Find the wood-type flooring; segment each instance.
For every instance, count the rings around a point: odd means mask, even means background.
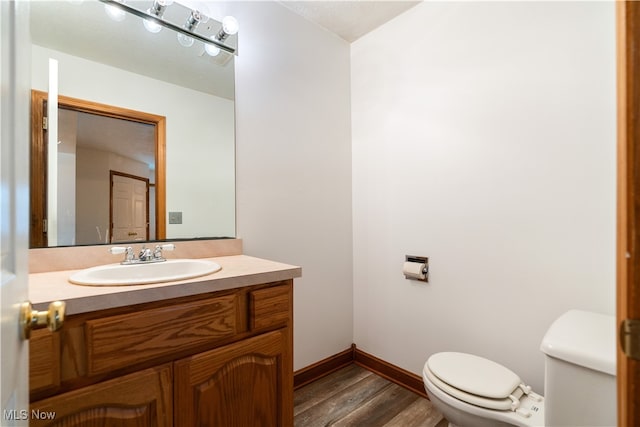
[[[428,400],[357,365],[351,365],[298,389],[294,394],[294,427],[348,426],[365,427],[445,427],[449,424]]]

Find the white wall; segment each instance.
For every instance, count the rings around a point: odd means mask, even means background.
[[[226,236],[235,236],[234,135],[234,108],[233,101],[178,86],[32,44],[32,89],[47,91],[47,63],[49,56],[59,60],[59,93],[63,95],[150,113],[167,117],[166,128],[166,211],[183,211],[183,224],[177,225],[167,224],[167,238]]]
[[[237,213],[238,235],[243,238],[245,253],[301,266],[303,278],[294,280],[294,368],[298,369],[349,348],[352,342],[352,265],[350,105],[349,44],[273,2],[235,2],[218,12],[236,15],[240,23],[239,53],[236,64],[237,174]]]
[[[116,171],[136,176],[145,177],[149,175],[149,168],[147,164],[109,152],[89,148],[85,146],[77,146],[77,170],[75,178],[75,183],[77,187],[77,221],[75,230],[76,244],[94,244],[101,239],[106,243],[111,241],[111,230],[109,222],[110,208],[110,198],[111,180],[110,171]]]
[[[352,45],[353,212],[354,234],[354,341],[363,350],[418,374],[429,354],[444,350],[473,352],[505,364],[542,392],[544,362],[538,346],[547,328],[555,318],[571,307],[613,314],[615,287],[615,73],[614,4],[610,2],[469,2],[424,2]],[[400,272],[405,253],[430,257],[430,282],[426,284],[405,280]]]

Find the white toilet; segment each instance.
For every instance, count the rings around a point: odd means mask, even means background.
[[[518,376],[507,368],[490,360],[466,353],[446,352],[433,354],[426,362],[423,371],[423,379],[428,396],[452,426],[465,427],[536,426],[616,426],[616,350],[615,317],[578,310],[572,310],[559,317],[549,328],[542,341],[541,348],[545,355],[545,397],[535,393],[521,381]]]

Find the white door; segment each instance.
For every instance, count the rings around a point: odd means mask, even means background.
[[[139,240],[148,240],[148,180],[141,178],[112,173],[111,178],[111,194],[112,242],[123,242]]]
[[[27,1],[4,1],[0,2],[0,219],[1,270],[0,277],[0,350],[1,357],[0,370],[0,426],[28,426],[28,342],[20,339],[18,324],[20,303],[27,299],[28,252],[29,202],[28,180],[29,102],[29,51],[29,5]]]

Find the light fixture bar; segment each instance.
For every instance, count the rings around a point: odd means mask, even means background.
[[[203,43],[217,47],[231,54],[235,54],[236,50],[214,39],[206,37],[174,24],[162,18],[158,18],[157,16],[150,14],[129,5],[113,0],[99,0],[102,2],[118,8],[124,11],[148,20],[177,32],[193,38]]]

